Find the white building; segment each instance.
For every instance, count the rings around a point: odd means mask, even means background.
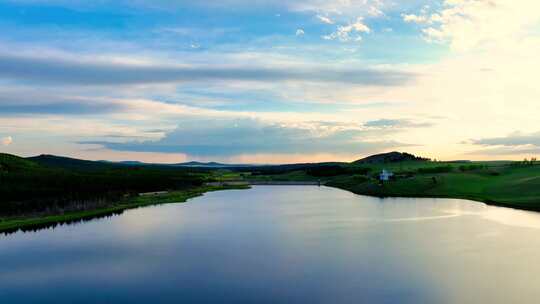
[[[385,169],[383,169],[379,176],[380,181],[389,181],[390,179],[394,174],[392,172],[388,171]]]

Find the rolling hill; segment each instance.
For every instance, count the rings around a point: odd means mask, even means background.
[[[0,153],[0,172],[10,171],[8,172],[17,171],[39,168],[38,164],[30,160],[10,154]]]
[[[429,159],[421,157],[416,156],[412,154],[403,152],[397,152],[392,152],[373,155],[353,162],[355,164],[371,164],[390,163],[410,161],[429,161]]]
[[[59,168],[68,170],[89,171],[96,171],[114,168],[124,165],[109,162],[84,160],[66,157],[57,156],[53,155],[40,155],[38,156],[26,158],[26,160],[31,162],[36,163],[42,166],[52,168]]]

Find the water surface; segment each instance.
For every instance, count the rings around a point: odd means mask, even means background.
[[[540,298],[540,214],[496,207],[462,200],[440,199],[382,199],[360,196],[344,191],[325,187],[301,186],[256,186],[252,189],[208,193],[185,204],[170,204],[127,211],[121,215],[80,224],[59,226],[52,229],[0,236],[0,303],[281,303],[537,303]]]

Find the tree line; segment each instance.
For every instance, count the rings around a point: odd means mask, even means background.
[[[53,210],[59,211],[77,209],[84,209],[109,205],[125,197],[143,192],[186,189],[202,185],[205,178],[205,174],[192,172],[180,168],[168,169],[148,167],[122,167],[88,172],[44,167],[30,163],[21,162],[14,164],[0,157],[0,215],[13,215],[31,213],[47,212]]]

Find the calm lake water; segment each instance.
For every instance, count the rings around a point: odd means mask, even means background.
[[[185,204],[170,204],[127,211],[122,215],[40,231],[0,236],[0,303],[325,303],[538,303],[540,296],[540,214],[487,206],[469,201],[445,199],[381,199],[359,196],[333,188],[305,186],[257,186],[252,189],[216,192],[191,200]]]

